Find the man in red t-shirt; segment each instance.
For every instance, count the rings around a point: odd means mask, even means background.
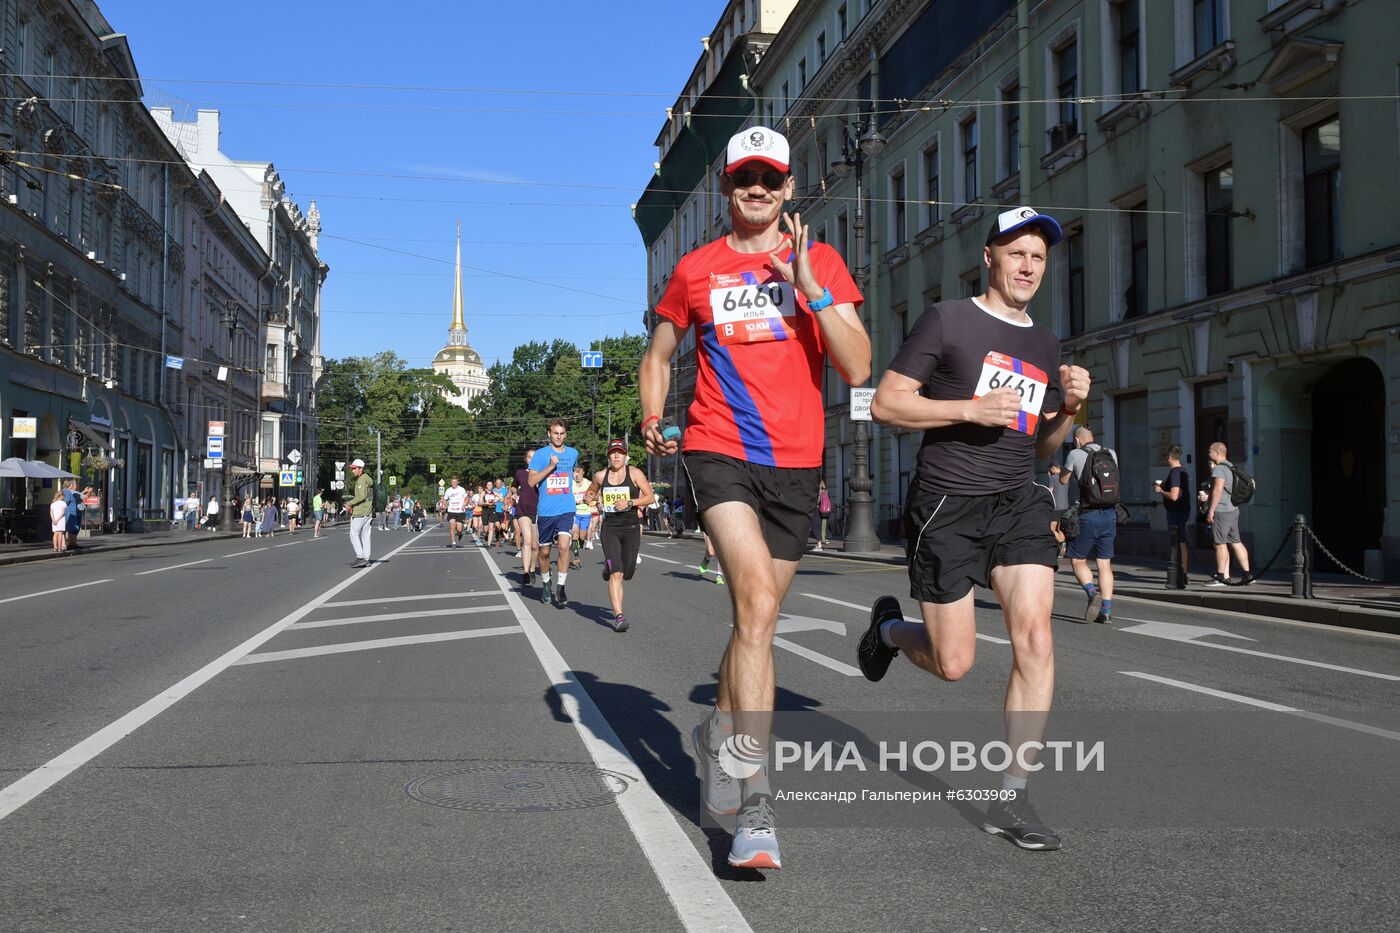
[[[698,329],[698,375],[684,439],[683,464],[697,517],[712,540],[733,591],[733,632],[720,666],[717,709],[691,733],[704,771],[702,799],[712,814],[738,814],[729,864],[757,868],[780,868],[765,761],[775,686],[771,646],[779,609],[805,547],[812,504],[816,499],[823,456],[824,412],[820,381],[826,355],[850,385],[862,385],[870,376],[870,340],[855,310],[863,300],[839,254],[825,243],[810,243],[799,214],[785,214],[783,205],[795,195],[787,139],[767,127],[753,127],[736,134],[728,143],[721,188],[731,207],[732,233],[683,256],[656,311],[660,318],[639,371],[644,440],[650,454],[674,455],[681,445],[662,436],[660,422],[670,378],[670,361],[688,328]]]

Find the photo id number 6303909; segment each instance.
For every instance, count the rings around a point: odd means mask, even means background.
[[[722,301],[723,310],[731,312],[741,309],[762,309],[771,305],[776,308],[781,308],[784,302],[784,291],[780,284],[756,285],[739,289],[726,289]]]

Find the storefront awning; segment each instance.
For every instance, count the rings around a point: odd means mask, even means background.
[[[69,418],[69,428],[78,432],[87,442],[82,446],[94,446],[107,453],[115,455],[115,449],[111,442],[105,439],[98,433],[99,429],[90,424]]]

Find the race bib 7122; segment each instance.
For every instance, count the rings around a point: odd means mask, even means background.
[[[546,494],[553,495],[561,495],[565,494],[572,495],[573,491],[572,475],[568,473],[556,473],[546,478],[544,485]]]
[[[796,335],[794,324],[797,307],[792,284],[780,278],[761,283],[756,273],[747,272],[736,274],[710,274],[710,303],[716,334],[721,345],[748,344],[793,339]]]
[[[1045,396],[1048,389],[1048,378],[1045,372],[1031,364],[998,352],[989,352],[984,359],[981,373],[973,396],[975,400],[996,389],[1004,388],[1014,390],[1021,396],[1021,409],[1016,418],[1006,426],[1024,434],[1034,434],[1045,403]]]

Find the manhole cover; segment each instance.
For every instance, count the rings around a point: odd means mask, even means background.
[[[505,812],[535,812],[580,809],[607,805],[627,789],[628,781],[621,775],[580,764],[558,762],[497,760],[477,762],[471,766],[419,777],[404,788],[411,798],[430,805],[456,809]]]

